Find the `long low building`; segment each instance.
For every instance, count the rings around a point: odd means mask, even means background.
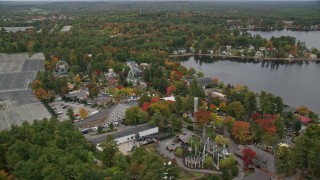
[[[153,134],[160,132],[159,131],[158,127],[153,126],[148,124],[144,124],[142,125],[136,126],[125,130],[120,132],[117,132],[113,134],[112,135],[117,143],[117,144],[121,144],[135,139]],[[93,143],[97,144],[101,143],[105,141],[108,135],[107,133],[106,135],[97,137],[90,137],[89,141],[93,142]]]

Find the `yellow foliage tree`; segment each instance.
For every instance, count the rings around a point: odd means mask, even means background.
[[[80,84],[81,83],[81,79],[78,73],[77,75],[75,75],[73,79],[76,84]]]
[[[215,143],[222,146],[223,144],[228,145],[230,144],[228,143],[230,143],[228,138],[224,138],[222,135],[218,135],[216,136],[214,142],[215,140]]]
[[[88,117],[88,111],[84,108],[80,108],[79,110],[79,114],[80,118],[84,119],[84,118]]]

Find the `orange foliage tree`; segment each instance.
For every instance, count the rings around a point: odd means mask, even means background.
[[[172,86],[168,86],[166,90],[166,95],[170,96],[171,95],[175,92],[176,92],[177,89],[175,85],[170,85]]]
[[[232,131],[232,135],[237,139],[241,142],[239,143],[245,143],[251,139],[250,130],[250,124],[248,122],[242,121],[235,121],[233,125]]]
[[[277,117],[276,115],[266,114],[265,116],[264,114],[264,119],[259,119],[254,121],[261,126],[265,131],[267,134],[274,135],[277,131],[277,129],[275,125],[275,120],[276,122]]]
[[[39,88],[35,90],[34,91],[35,96],[40,100],[47,99],[48,98],[48,94],[46,90],[41,87],[42,88]]]
[[[209,108],[210,112],[214,112],[216,110],[216,106],[214,104],[210,104]]]
[[[170,80],[175,81],[180,81],[182,77],[182,73],[178,71],[171,71],[170,74]]]
[[[36,80],[32,82],[31,87],[33,90],[36,90],[43,87],[42,84],[43,83],[39,80]]]

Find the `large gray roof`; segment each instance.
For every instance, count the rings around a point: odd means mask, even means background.
[[[126,130],[119,132],[117,132],[111,135],[116,139],[117,138],[118,138],[126,136],[133,134],[134,134],[150,129],[154,128],[155,127],[149,124],[144,124],[142,125],[141,125],[126,129]],[[106,137],[110,134],[105,134],[107,135],[97,137],[93,137],[89,140],[92,142],[96,144],[100,143],[106,140]]]

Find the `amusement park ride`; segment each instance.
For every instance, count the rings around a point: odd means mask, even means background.
[[[135,86],[136,86],[138,82],[140,79],[140,77],[142,73],[142,71],[139,66],[135,61],[128,61],[127,64],[129,66],[130,70],[127,77],[127,81],[132,83],[134,87]]]
[[[66,74],[69,68],[69,66],[67,62],[65,61],[60,61],[56,64],[55,68],[55,72],[57,75],[61,75]]]
[[[203,142],[203,147],[202,151],[198,149],[197,150],[197,146],[192,144],[192,140],[191,143],[191,151],[193,151],[193,154],[189,156],[187,156],[184,160],[185,165],[190,168],[202,168],[204,167],[204,163],[206,156],[210,156],[210,154],[213,158],[214,159],[213,164],[215,167],[215,168],[219,170],[219,168],[220,160],[228,157],[230,153],[228,151],[225,146],[219,148],[218,145],[210,146],[209,137],[206,142]]]

